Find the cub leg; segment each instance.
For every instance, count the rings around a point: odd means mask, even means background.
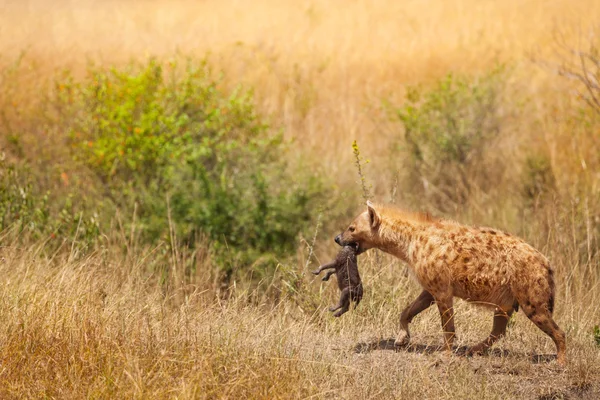
[[[336,271],[334,270],[330,271],[328,271],[322,279],[322,281],[328,281],[331,276],[332,275],[336,273]]]
[[[348,311],[349,308],[350,292],[349,288],[346,288],[342,290],[340,297],[339,303],[335,306],[330,307],[328,311],[334,311],[339,310],[338,312],[334,314],[335,318],[340,316],[344,313]]]
[[[315,275],[316,275],[320,274],[323,270],[335,268],[335,261],[328,263],[321,266],[317,269],[314,271],[311,272]]]

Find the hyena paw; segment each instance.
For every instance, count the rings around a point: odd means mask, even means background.
[[[401,331],[397,337],[394,344],[397,347],[403,347],[408,345],[410,341],[410,336],[408,332],[406,331]]]
[[[331,312],[335,311],[339,309],[340,308],[336,306],[332,306],[327,309]]]
[[[317,275],[321,274],[320,273],[320,271],[319,270],[316,270],[312,271],[312,274]]]

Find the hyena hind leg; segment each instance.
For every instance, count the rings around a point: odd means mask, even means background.
[[[494,313],[493,326],[492,331],[486,339],[480,343],[472,347],[467,351],[467,355],[481,354],[490,347],[497,341],[505,335],[508,322],[515,311],[515,306],[508,307],[510,308],[499,307],[495,309]]]
[[[552,339],[556,346],[557,350],[557,360],[560,365],[566,365],[566,337],[564,331],[561,330],[553,319],[552,314],[545,304],[533,304],[525,301],[521,306],[526,315],[532,322]]]

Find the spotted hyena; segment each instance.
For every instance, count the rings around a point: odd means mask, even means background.
[[[323,270],[332,269],[332,271],[328,271],[322,280],[327,282],[332,274],[336,274],[338,285],[341,292],[339,303],[335,306],[328,308],[332,312],[338,310],[333,316],[338,317],[348,311],[350,300],[354,301],[358,305],[362,299],[363,293],[363,289],[361,279],[358,271],[357,256],[357,245],[352,246],[348,245],[342,248],[336,257],[334,261],[323,265],[312,273],[316,275],[320,274]]]
[[[416,315],[433,304],[437,304],[441,317],[446,349],[451,349],[455,335],[453,315],[453,296],[494,308],[493,328],[489,337],[469,350],[470,354],[482,352],[505,334],[508,319],[520,306],[530,320],[553,340],[557,348],[557,359],[560,364],[566,364],[566,354],[565,335],[552,318],[555,298],[555,287],[553,270],[547,258],[521,239],[496,229],[468,227],[452,221],[434,219],[427,215],[406,212],[368,202],[366,211],[359,215],[335,240],[340,245],[356,244],[360,253],[372,248],[376,248],[396,256],[408,264],[412,273],[424,290],[401,314],[399,335],[396,340],[397,346],[406,345],[410,341],[409,324]]]

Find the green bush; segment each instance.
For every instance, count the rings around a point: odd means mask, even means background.
[[[43,193],[35,182],[35,177],[26,164],[15,164],[6,161],[4,154],[0,154],[0,232],[14,227],[17,234],[25,233],[28,238],[33,240],[46,239],[54,239],[57,244],[67,240],[76,242],[80,249],[88,246],[95,241],[99,233],[98,221],[95,216],[87,216],[77,210],[73,203],[73,197],[69,196],[59,201],[52,207],[49,197],[50,193]]]
[[[4,154],[0,154],[0,230],[4,230],[15,225],[21,231],[25,230],[30,232],[37,236],[43,232],[49,218],[49,209],[47,200],[47,196],[37,196],[33,191],[33,183],[31,177],[26,168],[17,166],[6,161]]]
[[[405,167],[409,174],[410,185],[419,197],[424,190],[439,208],[464,204],[475,187],[485,190],[496,183],[490,182],[490,176],[482,165],[484,153],[500,132],[502,116],[499,100],[504,74],[502,68],[485,75],[474,79],[449,75],[439,81],[429,90],[418,87],[409,88],[406,95],[406,103],[394,113],[405,129],[402,144],[405,155]]]
[[[124,211],[120,215],[131,215],[137,203],[138,224],[146,241],[169,240],[171,229],[182,243],[193,247],[200,237],[209,237],[224,259],[247,265],[266,255],[274,257],[290,254],[297,246],[297,235],[311,223],[314,209],[323,189],[322,181],[302,168],[294,168],[286,162],[293,148],[270,129],[254,109],[251,92],[239,88],[228,93],[221,89],[222,81],[214,79],[206,63],[182,66],[172,63],[165,66],[153,60],[141,68],[134,65],[124,69],[92,69],[85,80],[78,82],[66,75],[56,83],[56,109],[70,122],[68,135],[74,157],[94,173],[114,204]],[[230,270],[236,266],[222,261],[223,267]]]

